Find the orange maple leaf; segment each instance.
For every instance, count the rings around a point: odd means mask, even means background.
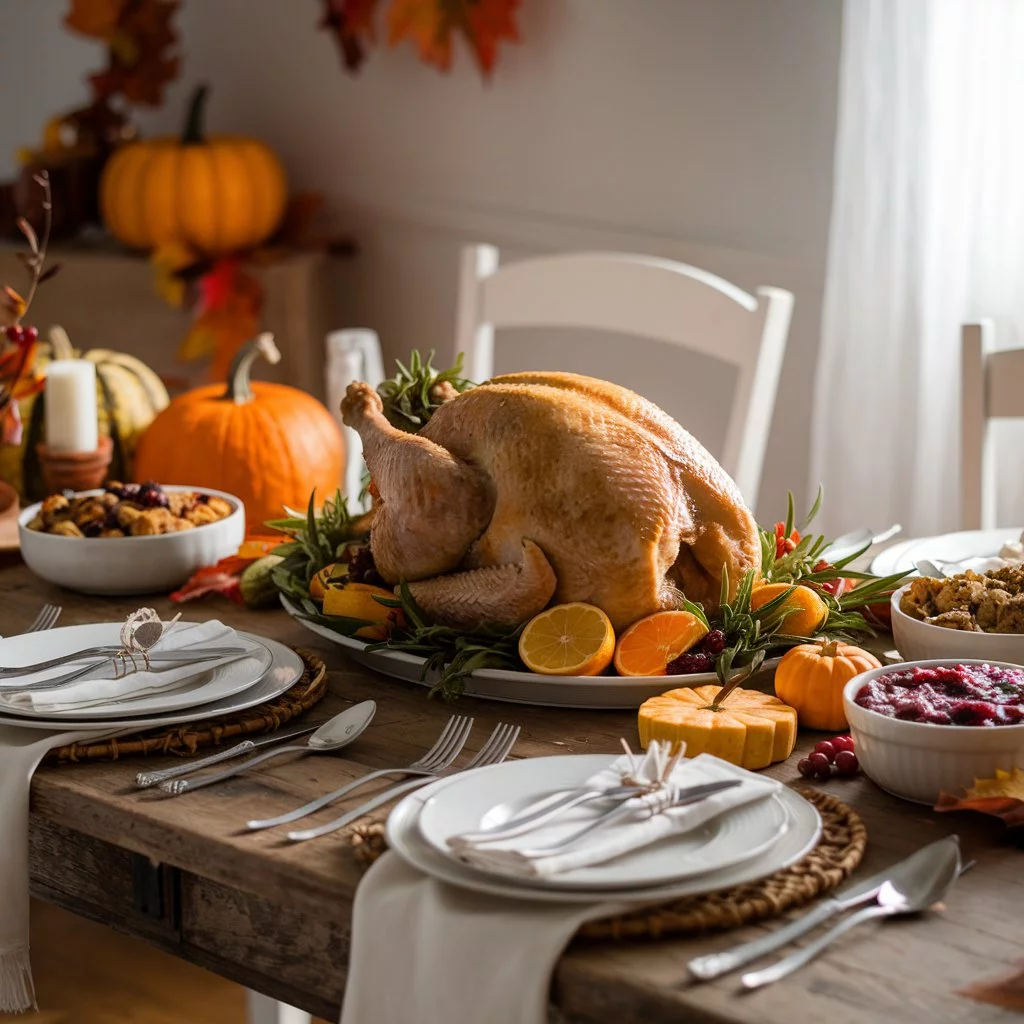
[[[64,19],[64,25],[69,29],[89,37],[105,40],[109,40],[114,33],[128,0],[71,0],[70,8]]]
[[[367,44],[375,40],[374,17],[378,0],[324,0],[326,8],[319,27],[333,32],[340,50],[345,67],[353,71],[358,69],[365,59]]]
[[[1016,766],[1011,772],[997,769],[995,778],[976,780],[974,786],[966,789],[963,797],[956,797],[942,791],[934,809],[940,811],[974,810],[1000,817],[1010,826],[1024,825],[1024,771]]]
[[[501,40],[516,42],[519,38],[515,14],[522,0],[394,0],[387,17],[389,45],[394,46],[407,39],[416,45],[423,60],[445,71],[450,70],[453,34],[457,31],[464,35],[484,75],[489,76],[495,66],[498,45]]]

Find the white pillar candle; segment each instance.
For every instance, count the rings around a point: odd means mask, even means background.
[[[47,365],[45,389],[45,416],[46,442],[51,450],[59,452],[92,452],[98,448],[98,423],[97,386],[95,364],[85,360],[56,360]]]

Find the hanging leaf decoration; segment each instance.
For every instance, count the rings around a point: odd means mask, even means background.
[[[120,95],[131,102],[157,107],[163,102],[165,87],[177,78],[180,68],[180,59],[176,49],[178,38],[173,21],[181,0],[72,0],[64,22],[65,26],[75,32],[104,42],[107,47],[108,67],[88,77],[97,101]]]
[[[496,64],[499,44],[519,42],[516,15],[522,0],[391,0],[386,15],[388,45],[395,46],[407,41],[416,46],[422,60],[444,71],[451,69],[454,36],[461,35],[469,47],[483,75],[489,78]],[[375,40],[374,18],[379,0],[324,0],[325,12],[320,26],[334,33],[346,68],[352,71],[358,70],[365,60],[368,48]]]
[[[1011,772],[997,769],[995,779],[975,780],[975,786],[966,789],[964,796],[958,798],[942,791],[934,809],[941,811],[973,810],[1001,817],[1008,826],[1024,826],[1024,770],[1016,766]]]
[[[259,331],[264,294],[260,282],[244,269],[240,259],[232,257],[216,260],[207,273],[198,280],[198,301],[195,308],[195,319],[178,353],[180,359],[186,361],[211,359],[208,375],[211,380],[225,380],[232,360],[239,348]]]
[[[1016,969],[997,978],[975,983],[967,988],[961,990],[956,994],[981,1002],[1001,1007],[1008,1010],[1024,1012],[1024,961],[1019,961]]]

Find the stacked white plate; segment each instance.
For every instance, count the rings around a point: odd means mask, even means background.
[[[880,552],[871,563],[871,571],[880,576],[902,573],[917,574],[916,565],[918,561],[927,560],[934,563],[957,562],[962,568],[982,572],[998,566],[1000,552],[1004,544],[1020,540],[1022,533],[1022,527],[1007,527],[985,530],[964,531],[922,538],[912,538],[893,545]]]
[[[269,701],[292,687],[304,671],[301,660],[292,650],[273,640],[238,631],[229,641],[218,640],[216,646],[246,647],[246,655],[212,663],[180,685],[134,697],[118,698],[65,711],[37,710],[12,700],[10,693],[0,692],[0,723],[44,730],[90,728],[109,729],[112,733],[174,725],[227,715]],[[122,623],[100,623],[59,628],[0,639],[0,666],[18,667],[56,658],[96,646],[118,645]],[[70,670],[87,662],[72,662],[65,666]],[[5,683],[15,684],[17,679],[3,679]]]
[[[785,786],[771,796],[735,809],[686,834],[669,838],[604,863],[543,878],[530,878],[467,866],[452,853],[447,841],[450,836],[500,824],[543,795],[579,786],[616,760],[616,755],[578,755],[523,759],[465,772],[415,791],[394,809],[387,822],[388,845],[403,859],[426,874],[459,887],[504,897],[553,902],[591,903],[604,901],[649,903],[720,890],[766,877],[804,857],[820,837],[821,821],[815,806]]]

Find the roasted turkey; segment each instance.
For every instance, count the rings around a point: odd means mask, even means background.
[[[584,601],[604,609],[617,630],[655,611],[680,607],[682,596],[716,607],[725,569],[733,592],[745,573],[760,566],[760,542],[755,522],[729,475],[692,436],[654,404],[616,384],[568,373],[519,373],[498,377],[445,401],[418,434],[405,433],[386,421],[380,397],[368,383],[350,384],[342,404],[343,422],[357,430],[378,496],[370,543],[378,571],[391,584],[407,580],[413,597],[434,620],[461,628],[517,625],[553,603]]]

